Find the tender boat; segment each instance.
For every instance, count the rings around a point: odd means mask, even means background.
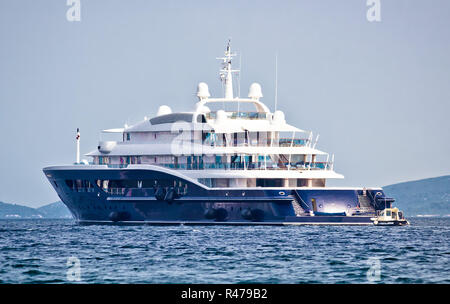
[[[394,225],[409,225],[409,223],[403,216],[403,212],[399,211],[399,209],[397,208],[387,208],[379,212],[379,213],[376,217],[372,218],[374,225],[389,225],[387,226]]]

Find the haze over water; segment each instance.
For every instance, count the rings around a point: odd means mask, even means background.
[[[282,227],[260,226],[239,227],[231,226],[82,226],[76,224],[71,220],[0,220],[0,283],[71,283],[67,276],[69,256],[80,260],[81,283],[312,283],[450,283],[450,268],[449,264],[450,250],[450,218],[412,218],[408,227],[342,226],[292,226]],[[376,278],[376,272],[366,275],[369,268],[378,267],[380,276]]]
[[[288,123],[321,136],[316,148],[335,155],[335,170],[345,176],[344,180],[330,180],[328,185],[377,187],[405,181],[450,174],[449,154],[450,66],[450,2],[445,0],[381,1],[381,22],[368,22],[367,17],[368,6],[366,0],[274,1],[209,1],[153,1],[81,0],[81,22],[69,22],[65,16],[69,8],[66,1],[52,1],[2,0],[0,4],[0,125],[4,149],[0,149],[0,201],[36,207],[60,200],[42,173],[42,168],[51,165],[72,164],[75,160],[75,128],[81,129],[81,154],[97,149],[100,130],[121,127],[139,122],[146,116],[153,117],[161,104],[169,105],[173,111],[187,111],[192,109],[197,101],[195,94],[197,84],[202,81],[208,83],[212,96],[222,97],[222,90],[218,75],[219,63],[215,58],[223,53],[227,39],[231,36],[233,50],[242,53],[241,96],[247,96],[250,83],[257,82],[262,85],[263,101],[273,112],[275,105],[275,54],[278,54],[278,110],[284,111]],[[233,68],[240,67],[236,58]]]

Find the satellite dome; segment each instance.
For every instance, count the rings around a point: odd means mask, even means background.
[[[258,99],[262,97],[263,97],[262,91],[261,87],[259,83],[252,83],[250,87],[248,97],[254,99]]]
[[[117,143],[118,142],[112,141],[101,141],[103,142],[99,142],[99,144],[98,148],[99,152],[104,153],[102,154],[107,154],[111,152],[115,147]]]
[[[203,113],[207,113],[211,112],[210,108],[206,106],[201,102],[197,102],[195,106],[196,112]]]
[[[274,112],[273,117],[272,123],[279,124],[284,124],[286,123],[285,118],[285,116],[283,112],[279,110],[278,110]]]
[[[227,118],[227,115],[225,111],[223,110],[218,110],[216,114],[216,123],[218,123],[218,124],[226,122]]]
[[[159,107],[157,112],[157,116],[160,116],[170,114],[172,113],[172,111],[170,107],[166,105],[163,105]]]
[[[210,97],[209,88],[208,90],[208,86],[205,82],[201,82],[198,84],[197,95],[200,99],[204,99]]]

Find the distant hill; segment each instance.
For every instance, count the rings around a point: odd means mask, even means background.
[[[405,216],[430,215],[436,215],[441,216],[450,215],[450,175],[439,177],[406,182],[391,185],[383,187],[384,191],[388,197],[392,197],[396,199],[394,205],[404,212]]]
[[[54,219],[61,218],[73,218],[70,212],[65,205],[61,202],[57,202],[53,203],[37,208],[33,208],[15,204],[0,202],[0,219],[21,219],[44,218],[50,218]]]
[[[40,207],[35,210],[37,210],[45,215],[46,218],[72,218],[72,215],[67,207],[60,201],[59,202],[51,203],[47,205]]]
[[[33,208],[15,204],[10,204],[2,202],[0,202],[0,219],[6,219],[11,218],[9,219],[20,218],[43,218],[44,216],[42,213],[37,210]]]

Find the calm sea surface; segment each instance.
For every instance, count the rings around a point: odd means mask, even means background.
[[[70,220],[0,220],[0,283],[70,283],[79,276],[81,283],[312,283],[450,283],[450,218],[412,218],[410,227],[294,226],[283,227],[261,226],[239,227],[223,226],[81,226]]]

